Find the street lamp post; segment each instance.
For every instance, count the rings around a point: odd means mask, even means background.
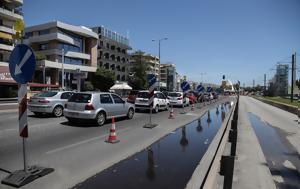
[[[160,68],[160,62],[161,56],[160,58],[161,50],[160,52],[161,46],[161,41],[166,40],[169,38],[162,38],[157,40],[153,39],[152,41],[158,41],[158,46],[159,44],[158,48],[159,52],[159,64],[158,79],[158,91],[160,91],[160,84],[161,77],[160,73],[161,75]]]
[[[64,59],[65,53],[63,47],[62,49],[62,88],[64,91]]]

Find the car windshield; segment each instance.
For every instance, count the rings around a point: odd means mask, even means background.
[[[69,102],[85,103],[86,103],[90,102],[91,98],[91,94],[80,93],[77,93],[73,94],[69,100]]]
[[[137,96],[139,98],[148,98],[149,94],[148,92],[139,92]]]
[[[51,97],[55,96],[58,92],[50,91],[43,91],[45,92],[36,93],[38,94],[34,95],[34,97]]]
[[[169,93],[168,96],[173,97],[180,97],[182,95],[179,93]]]

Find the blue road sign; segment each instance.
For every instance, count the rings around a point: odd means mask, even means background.
[[[212,92],[212,87],[207,87],[207,92]]]
[[[31,80],[35,70],[36,61],[35,56],[32,50],[29,46],[22,44],[20,44],[15,47],[11,53],[9,60],[9,67],[10,73],[12,77],[17,83],[21,84],[25,84],[29,81]]]
[[[148,85],[149,87],[153,86],[156,82],[156,76],[153,74],[149,74],[148,77]]]
[[[185,81],[181,83],[181,88],[183,92],[185,92],[189,90],[190,90],[190,84],[187,82]]]
[[[197,86],[197,91],[199,92],[203,92],[204,90],[204,88],[201,84]]]

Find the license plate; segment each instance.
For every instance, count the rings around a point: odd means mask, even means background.
[[[80,113],[73,112],[69,112],[70,115],[74,116],[78,116],[79,114]]]

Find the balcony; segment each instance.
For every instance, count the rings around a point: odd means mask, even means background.
[[[0,39],[0,49],[3,50],[8,51],[12,51],[14,47],[14,46],[11,40]]]
[[[19,11],[14,9],[11,10],[6,7],[0,7],[0,16],[4,16],[3,17],[8,19],[15,20],[22,19],[23,21],[23,17],[22,12]]]
[[[90,60],[90,55],[88,54],[77,52],[67,51],[66,53],[65,51],[65,56],[68,57],[81,59]],[[62,50],[58,49],[46,49],[48,50],[44,50],[36,51],[36,53],[46,55],[62,55]]]
[[[68,44],[75,45],[76,45],[76,41],[73,38],[66,35],[60,32],[55,32],[57,33],[50,33],[42,35],[38,35],[32,36],[25,40],[24,39],[24,43],[29,44],[33,43],[46,42],[53,40],[57,40]]]
[[[16,31],[11,27],[3,25],[0,25],[0,31],[11,34],[15,35],[16,33]]]

